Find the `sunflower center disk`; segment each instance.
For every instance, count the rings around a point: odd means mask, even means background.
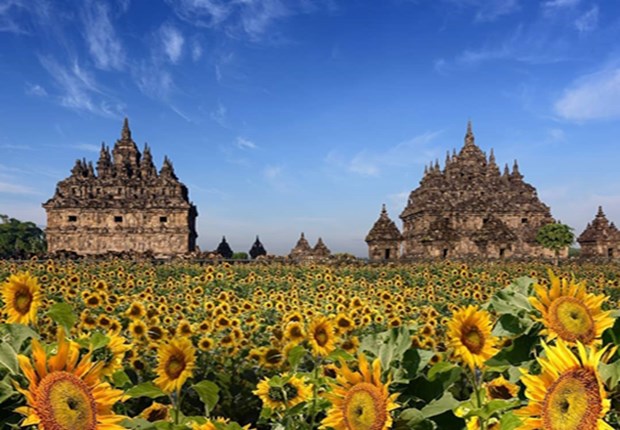
[[[53,430],[63,430],[67,429],[78,430],[95,430],[97,426],[96,418],[97,410],[95,400],[89,387],[80,379],[71,373],[63,372],[54,372],[45,377],[41,382],[36,407],[37,413],[41,420],[42,428]]]
[[[166,372],[168,376],[172,379],[178,378],[185,368],[185,362],[182,357],[172,356],[169,360],[166,367]]]
[[[551,325],[562,339],[573,342],[578,340],[588,345],[595,337],[594,322],[589,310],[581,301],[572,297],[561,297],[554,301],[549,308],[549,313]]]
[[[30,290],[24,289],[20,289],[15,295],[14,302],[13,304],[15,309],[21,314],[27,314],[30,310],[30,305],[32,301],[32,296],[29,291]]]
[[[381,392],[379,388],[369,383],[359,383],[349,390],[343,402],[343,413],[346,430],[382,430],[387,419],[386,402],[385,396]]]
[[[329,338],[325,330],[321,329],[317,331],[315,335],[315,339],[319,346],[323,346],[328,342]]]
[[[581,430],[596,429],[599,414],[602,408],[598,383],[594,374],[591,370],[580,368],[564,374],[550,386],[544,401],[542,415],[545,430]]]
[[[483,334],[477,326],[472,326],[463,331],[462,342],[467,348],[470,352],[474,353],[478,353],[483,349],[485,340]]]

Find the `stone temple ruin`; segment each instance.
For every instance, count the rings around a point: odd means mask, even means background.
[[[289,258],[296,261],[311,261],[322,260],[331,257],[331,252],[328,247],[324,244],[323,239],[319,237],[314,247],[311,247],[302,231],[300,238],[289,254]]]
[[[399,258],[480,258],[484,259],[544,257],[551,257],[553,253],[539,245],[535,240],[536,234],[541,226],[554,222],[548,206],[541,202],[534,187],[523,180],[516,161],[511,171],[506,164],[502,174],[497,164],[492,149],[489,157],[476,145],[470,122],[466,132],[464,145],[458,154],[454,151],[446,156],[445,166],[442,170],[437,161],[426,168],[419,187],[410,193],[407,204],[400,216],[403,223],[402,234],[390,219],[384,209],[366,239],[369,249],[369,258],[373,260],[387,260]]]
[[[195,225],[198,210],[189,200],[187,188],[177,178],[170,160],[166,157],[158,173],[154,164],[150,149],[146,144],[141,154],[132,138],[127,118],[125,119],[121,135],[111,152],[103,143],[95,170],[92,163],[78,159],[69,177],[58,183],[54,196],[43,204],[47,214],[47,226],[46,231],[49,253],[72,252],[82,255],[93,255],[114,252],[151,253],[158,256],[174,256],[194,251],[197,237]]]
[[[620,232],[613,222],[610,223],[603,211],[602,207],[599,206],[598,211],[593,221],[588,224],[577,240],[581,247],[580,257],[588,259],[620,259]]]

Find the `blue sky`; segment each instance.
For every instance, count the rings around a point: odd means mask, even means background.
[[[198,208],[198,242],[202,249],[214,249],[224,234],[235,251],[248,251],[257,233],[270,253],[287,254],[303,231],[313,245],[320,236],[332,251],[366,255],[365,237],[385,202],[396,223],[410,191],[417,187],[426,164],[438,158],[443,165],[446,151],[462,147],[467,120],[472,119],[477,144],[486,152],[493,148],[499,165],[518,159],[525,180],[535,186],[554,216],[580,233],[601,204],[611,221],[620,222],[620,2],[613,0],[411,0],[156,0],[60,1],[0,0],[0,213],[45,224],[42,203],[52,196],[56,183],[67,176],[77,157],[95,160],[102,140],[111,145],[119,137],[123,117],[128,115],[134,139],[141,146],[148,141],[158,167],[167,154]]]

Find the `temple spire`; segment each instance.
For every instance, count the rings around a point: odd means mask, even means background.
[[[475,145],[474,144],[475,138],[472,129],[472,125],[471,120],[469,120],[467,126],[467,131],[465,137],[465,146]]]
[[[129,127],[128,119],[129,118],[125,117],[121,134],[121,139],[124,140],[131,140],[131,131]]]

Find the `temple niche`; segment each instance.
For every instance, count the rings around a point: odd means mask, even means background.
[[[116,252],[150,253],[157,256],[174,256],[195,251],[197,235],[194,222],[198,214],[195,206],[189,201],[188,190],[177,178],[171,162],[166,156],[159,173],[154,164],[150,148],[146,144],[141,154],[133,140],[127,119],[125,119],[120,137],[111,150],[103,143],[95,169],[92,162],[77,160],[69,177],[59,182],[53,197],[43,204],[47,214],[46,236],[50,253],[65,251],[74,252],[80,255],[92,255]]]
[[[577,240],[581,248],[580,257],[584,258],[605,259],[620,259],[620,232],[612,221],[610,224],[600,205],[598,211],[593,221],[588,224]]]
[[[535,239],[538,231],[543,225],[554,222],[549,207],[540,201],[535,188],[524,180],[516,160],[511,170],[507,164],[501,173],[492,150],[488,156],[476,145],[471,123],[468,123],[464,144],[458,154],[454,151],[447,153],[443,170],[437,161],[427,166],[419,186],[410,193],[407,204],[400,216],[403,223],[402,242],[396,242],[397,229],[390,227],[391,235],[385,234],[386,241],[380,242],[379,227],[389,225],[387,214],[383,213],[366,239],[371,259],[389,259],[399,249],[401,258],[414,259],[443,258],[474,258],[487,259],[553,257],[553,252],[543,248]],[[401,249],[396,247],[396,243],[403,245]]]

